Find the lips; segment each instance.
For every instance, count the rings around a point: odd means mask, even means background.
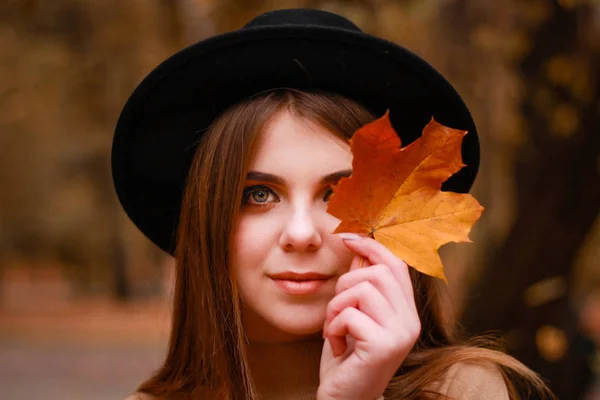
[[[333,277],[332,275],[326,275],[314,272],[298,273],[289,271],[270,276],[270,277],[279,289],[288,294],[295,295],[309,295],[315,293]]]
[[[332,275],[326,275],[314,272],[297,273],[290,271],[285,272],[269,276],[273,279],[282,280],[302,281],[311,280],[327,280],[333,277]]]
[[[284,292],[291,295],[310,295],[318,292],[321,287],[325,285],[328,281],[327,279],[311,280],[292,280],[274,279],[273,281],[276,285],[280,289]]]

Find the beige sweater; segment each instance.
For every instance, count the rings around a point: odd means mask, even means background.
[[[314,400],[319,383],[319,373],[320,357],[323,345],[322,338],[308,341],[285,344],[250,344],[248,351],[250,365],[255,383],[261,399],[276,400]],[[431,389],[457,400],[509,400],[508,392],[502,376],[497,368],[491,364],[487,365],[458,363],[452,367],[441,382]],[[136,393],[125,400],[157,400],[147,395]]]

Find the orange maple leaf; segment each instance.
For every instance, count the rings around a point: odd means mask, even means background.
[[[468,194],[441,191],[441,184],[464,166],[461,159],[461,143],[466,132],[444,126],[433,120],[424,128],[422,136],[406,147],[401,148],[401,141],[394,130],[386,113],[383,117],[359,129],[350,140],[353,157],[353,171],[351,176],[340,180],[330,198],[327,212],[342,221],[333,233],[350,232],[369,235],[384,245],[399,258],[420,272],[446,280],[438,250],[441,245],[450,242],[470,242],[468,235],[472,225],[480,218],[483,208],[474,197]]]

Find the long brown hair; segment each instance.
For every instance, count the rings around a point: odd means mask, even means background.
[[[375,119],[374,115],[356,102],[332,93],[278,89],[259,94],[228,109],[217,118],[203,136],[190,169],[182,204],[176,251],[176,276],[170,341],[166,360],[156,374],[141,385],[139,390],[161,398],[190,397],[255,400],[257,396],[245,355],[245,336],[242,328],[239,296],[230,265],[232,237],[240,207],[245,175],[257,146],[257,140],[264,125],[279,111],[285,109],[319,124],[338,136],[348,139],[361,126]],[[435,397],[435,393],[427,393],[426,388],[443,377],[444,373],[457,362],[491,362],[500,367],[512,398],[518,397],[509,374],[521,379],[543,396],[552,397],[543,382],[535,373],[513,358],[493,348],[494,342],[483,338],[466,341],[460,339],[455,325],[443,307],[446,287],[437,280],[411,270],[416,302],[422,327],[421,337],[386,389],[385,398],[398,399],[413,399]]]

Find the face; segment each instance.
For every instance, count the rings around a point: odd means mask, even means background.
[[[353,255],[333,232],[340,221],[325,211],[332,188],[342,176],[349,176],[352,164],[352,155],[348,143],[316,124],[284,110],[274,116],[262,131],[256,155],[251,163],[246,181],[241,210],[236,227],[232,265],[243,304],[242,315],[245,332],[251,341],[266,342],[286,342],[295,341],[320,334],[325,318],[326,306],[333,297],[336,282],[340,275],[348,271]],[[319,280],[298,276],[291,277],[305,282],[292,282],[283,273],[320,274]]]

